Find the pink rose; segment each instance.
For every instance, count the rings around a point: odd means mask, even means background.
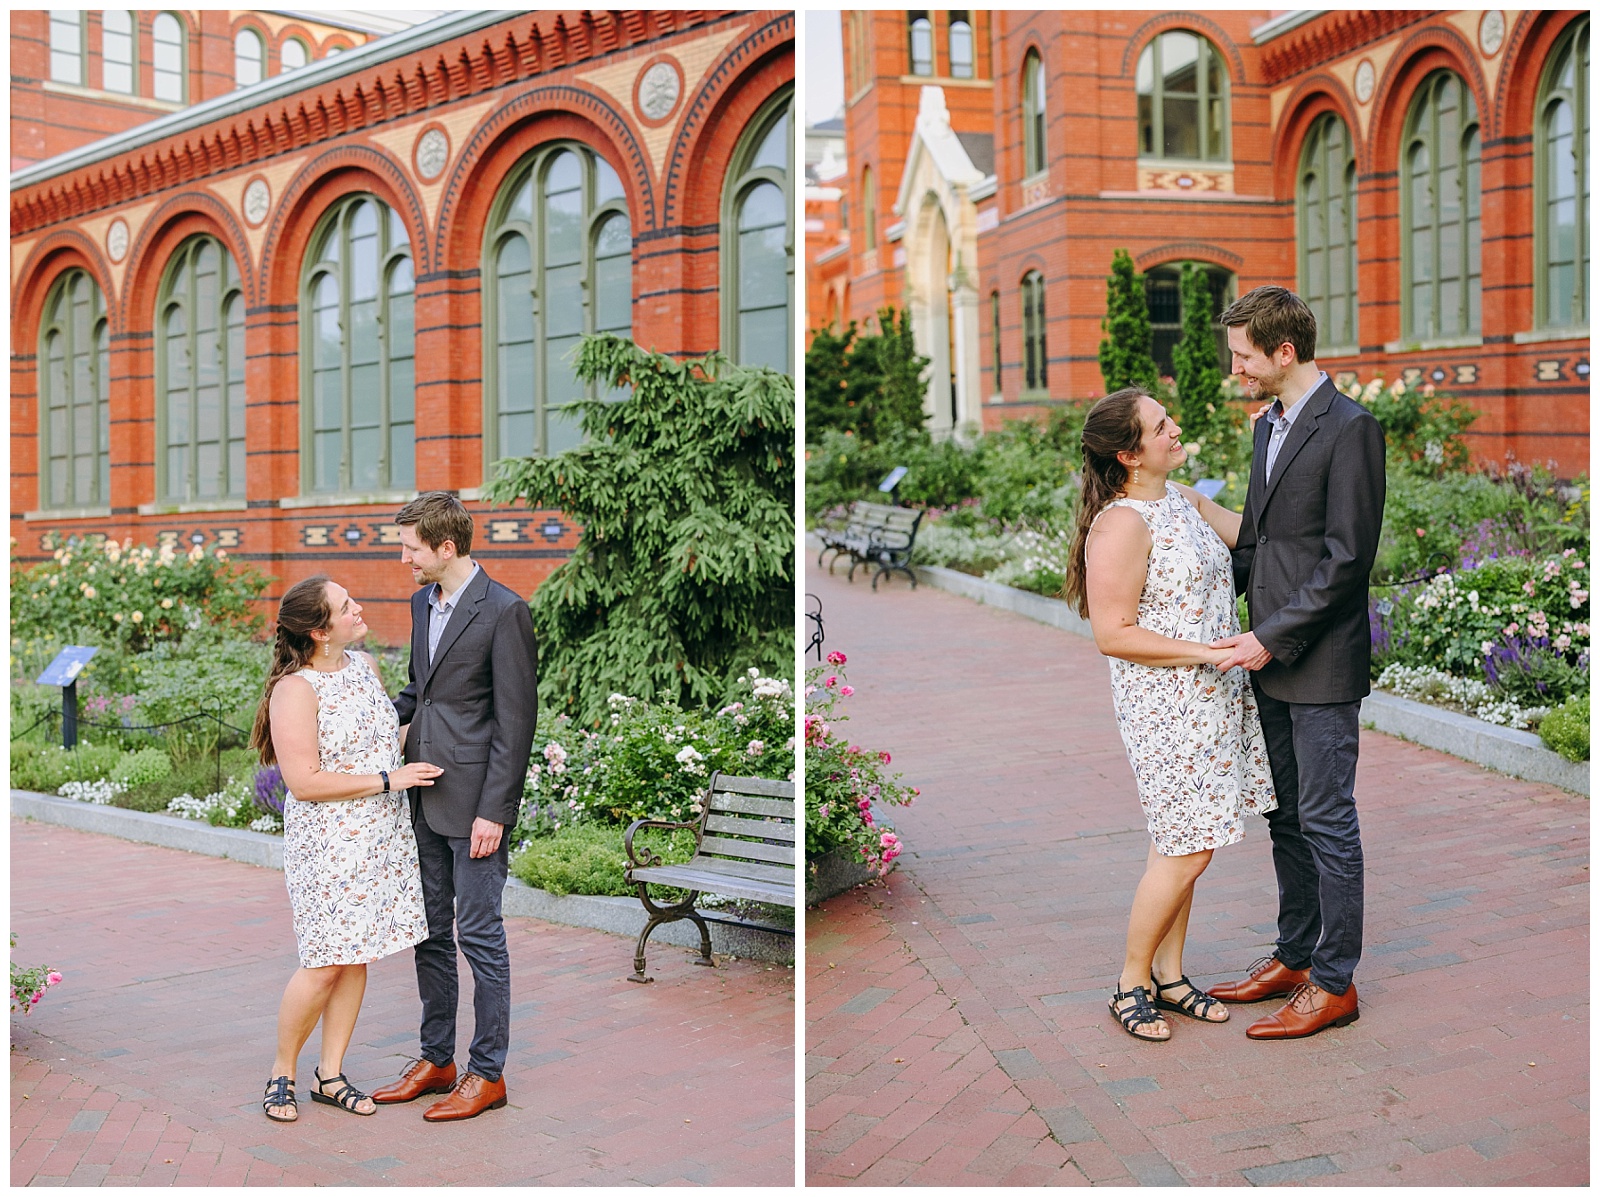
[[[826,659],[828,663],[836,666],[846,664],[847,658],[844,653],[835,651],[829,653]]]
[[[880,750],[878,754],[882,764],[887,765],[891,763],[891,754],[886,751]]]
[[[839,680],[837,675],[830,675],[825,678],[823,684],[825,688],[831,689],[835,687]]]
[[[842,685],[839,690],[840,695],[847,698],[852,696],[854,692],[853,687],[846,685]]]
[[[46,980],[47,986],[53,986],[60,983],[63,979],[62,975],[58,972],[52,970],[47,976]]]

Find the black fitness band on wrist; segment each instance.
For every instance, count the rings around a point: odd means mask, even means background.
[[[382,782],[382,794],[388,794],[391,792],[389,775],[387,771],[380,770],[380,775]]]

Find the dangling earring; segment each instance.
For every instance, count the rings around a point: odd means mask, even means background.
[[[326,639],[323,643],[323,654],[324,658],[328,658],[331,654],[330,643]]]
[[[1139,484],[1140,474],[1139,468],[1135,465],[1132,475],[1132,483],[1136,486]]]

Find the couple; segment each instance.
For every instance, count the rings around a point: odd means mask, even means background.
[[[508,866],[507,828],[516,822],[537,719],[536,649],[527,602],[487,576],[471,558],[472,518],[449,492],[428,492],[397,514],[404,562],[421,588],[412,600],[413,630],[409,683],[394,701],[387,698],[372,657],[352,648],[368,634],[359,606],[344,587],[321,575],[296,583],[283,597],[278,614],[275,655],[250,741],[265,764],[279,763],[289,794],[284,803],[284,865],[300,962],[279,1007],[277,1052],[262,1104],[268,1118],[295,1122],[297,1056],[320,1018],[324,1030],[311,1098],[360,1115],[374,1114],[378,1103],[410,1101],[429,1092],[449,1094],[423,1113],[427,1121],[457,1121],[505,1105],[510,1006],[509,957],[500,907]],[[367,963],[413,945],[422,1008],[421,1055],[398,1080],[368,1096],[344,1077],[343,1060],[365,992]],[[475,1031],[466,1072],[456,1078],[457,940],[473,972]]]
[[[1255,425],[1253,462],[1244,513],[1232,512],[1167,477],[1187,459],[1178,426],[1158,402],[1134,388],[1107,395],[1088,414],[1083,434],[1083,488],[1065,592],[1091,624],[1096,644],[1110,658],[1115,709],[1153,841],[1131,911],[1123,969],[1109,1009],[1127,1033],[1159,1043],[1172,1035],[1163,1010],[1210,1023],[1229,1019],[1225,1004],[1288,996],[1288,1003],[1246,1029],[1252,1039],[1297,1039],[1359,1018],[1353,975],[1363,940],[1363,859],[1354,796],[1360,701],[1369,687],[1368,579],[1378,546],[1385,492],[1383,433],[1369,411],[1340,393],[1315,363],[1316,317],[1299,297],[1279,286],[1251,290],[1222,314],[1234,367],[1252,398],[1274,398]],[[1273,954],[1254,962],[1246,979],[1200,991],[1184,974],[1182,957],[1194,886],[1216,848],[1242,840],[1244,811],[1266,815],[1279,891],[1278,938]],[[1235,587],[1247,595],[1252,631],[1239,634]]]

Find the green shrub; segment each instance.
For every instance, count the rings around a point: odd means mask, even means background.
[[[1347,395],[1368,407],[1383,428],[1390,474],[1403,471],[1434,479],[1467,468],[1470,453],[1462,434],[1481,414],[1447,393],[1437,391],[1431,382],[1413,386],[1400,379],[1386,386],[1380,375],[1364,385],[1354,379],[1344,388]]]
[[[813,442],[826,431],[850,432],[871,442],[899,433],[910,433],[926,441],[923,374],[930,360],[917,354],[908,314],[886,306],[876,314],[880,332],[865,331],[859,334],[853,320],[842,333],[829,328],[816,330],[805,358],[807,438]]]
[[[124,755],[110,776],[112,780],[123,785],[129,790],[161,780],[169,776],[173,770],[172,761],[168,753],[158,748],[146,748]]]
[[[1590,704],[1588,694],[1574,696],[1548,714],[1540,723],[1538,731],[1543,742],[1566,759],[1577,762],[1590,759]]]
[[[511,872],[531,886],[559,895],[576,893],[621,896],[630,896],[634,891],[623,882],[627,858],[623,846],[624,827],[615,824],[576,823],[563,826],[553,834],[532,839],[511,857]],[[647,846],[667,863],[681,863],[693,856],[694,838],[692,831],[684,830],[669,832],[646,830],[635,838],[635,847]],[[682,891],[652,886],[652,896],[666,900]]]
[[[219,791],[217,758],[211,754],[174,761],[171,773],[164,777],[131,789],[113,800],[113,805],[130,809],[149,811],[165,811],[173,797],[184,793],[203,796]],[[226,783],[229,778],[246,776],[253,781],[259,758],[253,750],[241,747],[225,749],[221,751],[221,782]]]
[[[14,788],[54,794],[68,781],[94,781],[108,779],[124,755],[117,744],[105,740],[95,744],[81,739],[75,749],[65,750],[59,745],[29,739],[11,742],[10,786]]]
[[[141,657],[138,692],[139,722],[148,725],[172,723],[161,735],[169,753],[176,761],[212,753],[221,734],[225,743],[236,743],[243,738],[238,732],[226,732],[211,718],[195,717],[205,711],[248,734],[270,665],[271,647],[216,627],[197,629],[183,640],[163,642]]]

